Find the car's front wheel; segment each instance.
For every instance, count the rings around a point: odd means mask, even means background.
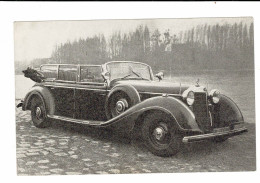
[[[165,157],[174,155],[179,152],[180,148],[182,144],[182,136],[175,127],[175,126],[171,120],[164,113],[160,113],[156,112],[155,113],[151,113],[145,117],[142,127],[142,137],[147,147],[152,153],[156,155]]]
[[[34,97],[31,102],[31,117],[34,125],[39,128],[44,128],[49,126],[49,122],[47,116],[46,110],[44,106],[43,101],[38,97]]]

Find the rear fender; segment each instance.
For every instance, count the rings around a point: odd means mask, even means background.
[[[44,105],[47,111],[47,114],[53,115],[55,111],[55,105],[54,98],[49,89],[43,86],[36,86],[32,87],[30,91],[29,91],[25,97],[24,102],[22,108],[24,110],[30,110],[32,98],[36,96],[40,97],[44,103]]]
[[[137,104],[118,116],[108,121],[103,124],[105,126],[111,125],[117,128],[122,128],[126,130],[132,131],[135,125],[141,117],[149,112],[158,111],[163,112],[170,117],[172,122],[176,125],[179,130],[183,132],[201,132],[196,122],[195,117],[191,110],[181,101],[180,100],[173,97],[166,97],[158,96],[160,97],[156,97],[150,98],[141,102]]]

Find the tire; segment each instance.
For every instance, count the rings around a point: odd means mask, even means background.
[[[46,109],[45,109],[43,101],[38,97],[34,97],[31,102],[31,117],[34,125],[39,128],[44,128],[49,126],[50,124],[47,117]]]
[[[126,93],[122,92],[115,92],[111,97],[108,104],[109,108],[109,117],[112,118],[113,118],[119,115],[124,112],[132,106],[132,105],[131,101],[129,97]]]
[[[147,148],[154,154],[158,156],[167,157],[172,156],[178,153],[182,144],[182,138],[183,136],[178,131],[175,126],[176,126],[169,118],[165,113],[161,113],[155,112],[156,113],[151,113],[147,115],[144,119],[141,130],[142,138],[144,141]]]

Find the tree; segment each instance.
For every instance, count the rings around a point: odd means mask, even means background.
[[[143,41],[144,45],[144,52],[149,52],[150,50],[150,32],[147,26],[145,26],[144,31],[143,35],[144,34],[143,38],[145,39]]]
[[[169,29],[162,33],[157,29],[151,32],[146,24],[137,26],[135,30],[127,33],[122,33],[119,31],[114,31],[108,39],[102,33],[91,37],[81,38],[72,42],[68,41],[66,43],[58,44],[54,47],[51,57],[47,62],[58,63],[89,63],[101,64],[111,60],[128,60],[139,61],[147,63],[158,70],[162,69],[166,70],[183,69],[187,70],[192,69],[201,69],[205,68],[212,69],[220,69],[248,68],[252,66],[253,60],[253,52],[254,40],[253,23],[249,24],[244,24],[240,22],[232,24],[217,24],[207,25],[209,24],[198,25],[189,29],[180,31],[178,34],[171,35]],[[39,63],[42,61],[34,61]]]

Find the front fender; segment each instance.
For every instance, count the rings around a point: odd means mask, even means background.
[[[201,133],[201,131],[198,126],[196,122],[195,117],[192,111],[180,100],[173,97],[166,97],[158,96],[160,97],[156,97],[150,98],[141,102],[137,104],[118,116],[108,121],[103,124],[105,126],[109,126],[111,125],[117,128],[121,128],[128,131],[132,131],[136,123],[141,115],[144,114],[149,111],[160,111],[165,113],[171,117],[173,123],[176,123],[179,130],[183,132],[197,132]]]
[[[239,123],[244,122],[244,119],[242,114],[240,110],[234,101],[228,97],[222,94],[221,93],[219,103],[214,105],[213,111],[213,115],[214,127],[217,128],[218,128],[231,125],[233,123]]]
[[[43,100],[45,108],[46,108],[48,114],[53,115],[55,111],[55,105],[54,98],[49,89],[43,86],[38,86],[36,85],[32,87],[25,97],[24,102],[22,108],[24,110],[30,110],[31,102],[31,101],[34,96],[38,96],[39,97]]]

